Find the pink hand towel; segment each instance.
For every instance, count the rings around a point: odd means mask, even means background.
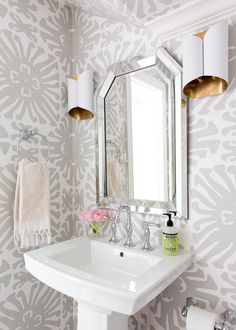
[[[33,247],[45,244],[49,244],[51,241],[50,220],[49,215],[49,172],[47,163],[41,162],[33,162],[23,159],[19,164],[16,187],[14,213],[14,241],[17,246],[20,243],[21,248]]]

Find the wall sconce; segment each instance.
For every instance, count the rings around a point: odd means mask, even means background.
[[[187,35],[183,39],[183,91],[186,96],[190,98],[198,98],[220,94],[226,90],[228,86],[228,25],[226,21],[222,21],[205,31],[194,34]]]
[[[93,71],[83,71],[78,77],[74,76],[70,79],[68,79],[68,112],[70,116],[77,120],[90,119],[94,117],[94,103],[93,105],[94,98],[94,94]]]

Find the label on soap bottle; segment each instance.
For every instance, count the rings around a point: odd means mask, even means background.
[[[162,233],[162,248],[164,253],[168,255],[174,256],[178,254],[178,233],[174,234],[170,234]]]

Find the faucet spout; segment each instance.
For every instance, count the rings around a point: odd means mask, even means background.
[[[132,239],[133,230],[131,218],[131,211],[129,206],[128,205],[124,205],[122,209],[122,210],[126,210],[127,212],[127,224],[126,228],[127,232],[127,238],[125,243],[123,244],[126,246],[131,247],[135,246],[135,245]]]
[[[119,239],[117,237],[117,224],[120,220],[120,218],[121,212],[125,210],[127,213],[127,224],[126,228],[127,232],[127,238],[125,243],[123,244],[126,246],[131,247],[135,246],[135,245],[132,240],[132,236],[133,230],[131,219],[131,211],[129,206],[127,205],[121,205],[117,210],[113,218],[112,227],[111,226],[112,235],[109,241],[110,242],[114,243],[118,243],[119,241]]]

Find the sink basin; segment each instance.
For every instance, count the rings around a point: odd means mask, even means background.
[[[131,315],[135,313],[161,292],[183,272],[190,265],[192,256],[191,252],[182,252],[178,256],[172,257],[166,256],[159,250],[148,252],[142,251],[140,245],[133,248],[126,248],[121,245],[113,245],[103,240],[92,240],[86,237],[77,238],[28,252],[24,254],[26,269],[33,275],[41,281],[51,287],[63,293],[72,297],[88,309],[92,309],[97,313],[102,312],[108,315],[114,312],[125,315]],[[103,329],[96,325],[97,329]],[[116,329],[114,325],[110,329]],[[81,318],[81,308],[79,315]],[[125,329],[124,326],[119,329]]]
[[[129,250],[99,242],[86,239],[83,238],[70,243],[75,243],[75,245],[63,252],[52,255],[49,257],[54,261],[60,263],[77,271],[78,278],[91,281],[97,284],[108,288],[115,289],[133,292],[136,292],[136,288],[134,280],[141,279],[150,269],[161,261],[161,258],[151,256],[139,253],[135,251]],[[79,253],[78,249],[79,249],[84,253]]]

